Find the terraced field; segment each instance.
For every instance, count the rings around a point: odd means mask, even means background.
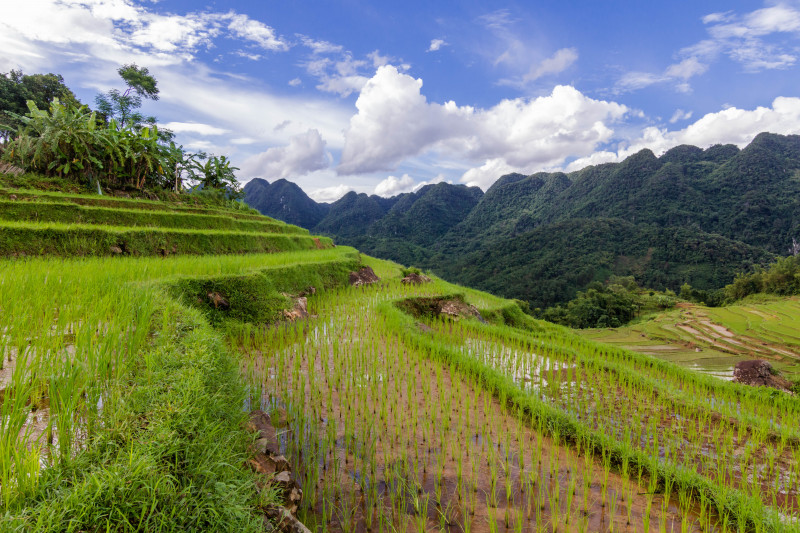
[[[687,303],[680,304],[676,310],[660,314],[652,319],[622,328],[582,330],[581,334],[587,338],[641,352],[726,379],[732,379],[733,367],[738,361],[750,359],[766,359],[789,377],[800,377],[800,300],[796,298],[762,298],[757,301],[747,301],[730,306],[713,308]]]
[[[645,355],[588,340],[567,329],[531,319],[513,302],[437,280],[410,283],[398,265],[369,258],[293,227],[242,212],[133,200],[26,192],[0,202],[0,361],[0,531],[264,531],[262,509],[276,494],[259,491],[259,476],[244,467],[255,443],[242,427],[250,408],[267,409],[279,426],[280,445],[304,489],[299,516],[315,531],[446,531],[450,532],[541,531],[799,531],[800,512],[800,400],[792,396],[739,386]],[[676,338],[696,330],[712,347],[737,346],[702,310],[682,309],[697,324],[674,328]],[[742,320],[729,328],[754,327],[789,339],[792,333],[769,317],[793,314],[792,308],[767,312],[759,307],[761,322]],[[382,280],[374,284],[350,287],[350,274],[368,264]],[[293,311],[307,297],[308,318]]]
[[[331,247],[333,242],[327,238],[310,236],[307,230],[242,210],[211,209],[142,200],[23,191],[8,192],[0,190],[0,238],[0,256],[40,256],[45,255],[68,256],[206,254],[268,253]]]

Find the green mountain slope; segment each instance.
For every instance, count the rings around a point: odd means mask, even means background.
[[[428,268],[459,283],[467,283],[542,305],[567,300],[586,284],[612,273],[632,273],[641,284],[676,290],[685,281],[701,289],[714,289],[732,281],[734,273],[788,252],[793,237],[800,235],[800,137],[761,133],[742,151],[732,145],[716,145],[704,150],[693,146],[676,146],[659,157],[645,149],[618,163],[601,164],[570,173],[511,174],[502,177],[482,195],[462,186],[443,184],[388,199],[351,193],[331,205],[326,217],[310,229],[375,255]],[[635,269],[625,268],[625,257],[645,257],[652,247],[652,256],[664,260],[638,261]],[[262,210],[266,214],[281,219],[281,212]]]

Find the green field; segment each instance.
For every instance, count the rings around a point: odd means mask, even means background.
[[[435,279],[418,285],[403,283],[401,266],[368,257],[268,219],[205,206],[202,213],[182,214],[183,207],[152,202],[93,197],[34,193],[0,202],[0,238],[6,258],[0,259],[0,531],[263,531],[261,509],[276,495],[259,492],[259,477],[245,467],[253,439],[242,427],[250,408],[263,407],[279,422],[282,448],[305,492],[298,516],[314,531],[653,531],[799,531],[800,505],[800,401],[793,396],[737,385],[646,355],[589,340],[568,329],[532,319],[516,303]],[[727,328],[737,335],[773,335],[774,360],[787,365],[791,357],[774,350],[778,340],[791,347],[795,300],[715,310],[684,308],[659,320],[613,332],[623,345],[641,349],[674,339],[690,356],[709,332],[725,312],[736,318]],[[369,264],[382,280],[374,285],[349,287],[349,273]],[[293,322],[284,317],[302,293],[308,295],[309,318]],[[269,254],[257,245],[237,249],[236,238],[272,243]],[[708,349],[733,358],[719,347],[737,344],[710,337]],[[134,235],[125,248],[107,239]],[[240,221],[252,222],[262,231],[241,231]],[[208,221],[203,228],[177,221]],[[219,308],[212,295],[226,299]]]

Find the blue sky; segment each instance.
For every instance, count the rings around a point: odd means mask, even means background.
[[[440,180],[486,187],[509,171],[572,170],[591,164],[619,160],[645,147],[659,154],[677,144],[748,143],[759,131],[800,134],[800,100],[797,69],[800,52],[800,3],[794,2],[424,2],[212,2],[112,0],[0,0],[4,15],[0,22],[0,73],[19,67],[26,73],[59,72],[83,102],[92,104],[96,93],[121,85],[115,69],[130,61],[149,68],[159,81],[161,100],[147,103],[145,110],[175,132],[184,147],[232,157],[242,182],[254,177],[294,180],[318,200],[331,201],[349,190],[390,195]]]

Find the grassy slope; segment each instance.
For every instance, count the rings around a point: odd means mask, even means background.
[[[30,405],[41,404],[40,393],[46,400],[44,413],[57,438],[52,446],[19,448],[17,432],[10,423],[0,430],[3,479],[1,531],[192,531],[258,531],[263,524],[255,510],[260,503],[251,474],[242,467],[250,438],[242,428],[244,390],[234,358],[219,332],[211,326],[209,305],[198,305],[184,293],[198,280],[225,285],[226,280],[260,280],[262,293],[278,304],[263,318],[273,320],[291,303],[280,291],[294,291],[296,286],[314,284],[321,290],[343,282],[360,261],[354,249],[330,247],[330,239],[314,240],[303,230],[262,217],[224,209],[179,207],[157,202],[48,193],[15,191],[17,199],[0,203],[0,219],[19,219],[34,212],[57,222],[2,222],[1,239],[4,253],[56,253],[60,258],[0,259],[0,313],[4,326],[0,341],[0,358],[28,366],[29,372],[14,372],[15,382],[4,383],[3,417],[23,424]],[[175,255],[171,257],[71,257],[77,255],[106,255],[115,243],[131,254],[154,255],[163,250],[206,255]],[[41,357],[41,353],[69,353],[72,363],[64,368],[61,357]],[[281,253],[220,256],[207,253],[265,251]],[[70,425],[56,422],[69,413],[84,413]],[[97,224],[73,224],[76,214]],[[251,288],[246,281],[239,289],[249,294]],[[239,301],[226,294],[239,310]],[[39,472],[39,461],[48,466]]]

